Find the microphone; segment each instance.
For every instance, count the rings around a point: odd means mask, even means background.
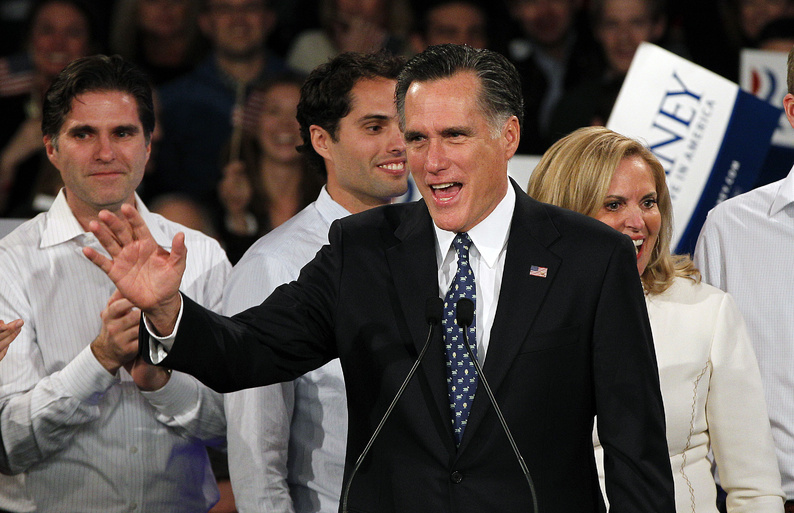
[[[538,507],[535,487],[528,468],[510,431],[506,421],[499,407],[491,388],[486,379],[481,366],[478,360],[475,356],[467,337],[467,332],[473,321],[474,317],[474,304],[469,298],[460,298],[456,305],[456,319],[457,323],[462,329],[464,342],[470,358],[473,362],[479,379],[480,380],[501,424],[528,484],[530,489],[533,505],[533,512],[538,513]]]
[[[353,478],[365,458],[378,435],[413,376],[425,355],[432,339],[432,335],[436,326],[440,324],[443,316],[443,300],[438,297],[431,297],[426,300],[425,309],[425,316],[429,329],[426,341],[417,358],[388,408],[387,409],[362,452],[358,458],[349,477],[342,496],[342,513],[347,513],[347,507],[348,497]]]

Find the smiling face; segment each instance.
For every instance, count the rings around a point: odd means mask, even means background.
[[[658,196],[651,168],[641,156],[631,156],[622,159],[613,176],[603,205],[594,217],[631,238],[635,243],[637,250],[637,267],[640,275],[642,275],[651,258],[653,250],[656,245],[661,227],[662,219],[657,200]]]
[[[351,111],[340,120],[334,138],[324,129],[317,125],[311,125],[310,130],[313,147],[324,158],[328,177],[327,186],[330,196],[353,214],[389,202],[392,198],[404,194],[407,189],[407,171],[405,165],[405,144],[398,126],[394,95],[396,80],[381,78],[359,80],[350,91],[351,101]]]
[[[71,61],[88,54],[90,46],[90,31],[88,21],[78,9],[68,3],[54,2],[41,8],[32,24],[30,41],[32,58],[35,68],[46,77],[53,78]]]
[[[300,87],[295,84],[278,84],[269,88],[263,97],[263,106],[259,124],[258,139],[266,158],[285,163],[293,162],[301,158],[295,147],[301,143],[300,127],[296,118],[297,105],[300,97]]]
[[[60,172],[65,185],[67,201],[72,211],[84,227],[102,209],[117,211],[124,202],[133,204],[135,190],[141,181],[150,152],[150,146],[145,139],[135,98],[129,94],[117,91],[98,91],[81,94],[72,101],[71,111],[67,114],[56,141],[45,135],[44,142],[48,158]]]
[[[468,231],[491,213],[505,195],[508,187],[507,163],[517,149],[520,128],[517,118],[513,116],[496,131],[478,102],[481,92],[480,78],[470,72],[460,72],[450,77],[426,82],[415,82],[410,85],[405,96],[405,135],[409,168],[436,225],[443,230],[458,232]]]

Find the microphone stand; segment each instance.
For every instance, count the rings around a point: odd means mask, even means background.
[[[426,318],[430,327],[426,341],[417,358],[395,396],[356,462],[345,486],[342,498],[342,513],[347,513],[347,509],[348,497],[353,478],[369,451],[375,440],[416,371],[429,347],[434,329],[441,321],[443,306],[443,300],[436,297],[434,298],[428,298],[426,302]]]
[[[481,366],[478,360],[475,356],[467,337],[467,332],[473,321],[474,315],[474,303],[469,299],[463,298],[457,301],[456,307],[457,315],[456,319],[458,324],[462,329],[464,342],[470,358],[473,362],[477,373],[480,380],[501,424],[528,484],[530,489],[533,505],[533,512],[538,513],[538,507],[535,487],[528,468],[507,425],[506,421],[497,403],[491,388],[486,379]]]

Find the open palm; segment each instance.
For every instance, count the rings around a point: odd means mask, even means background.
[[[157,244],[135,207],[124,204],[119,217],[107,211],[100,212],[99,219],[91,222],[89,228],[108,252],[111,258],[106,257],[95,250],[87,247],[83,250],[86,256],[109,276],[123,296],[144,312],[158,329],[164,327],[159,321],[170,318],[172,314],[174,321],[179,309],[180,300],[178,291],[185,268],[187,251],[184,242],[184,234],[180,233],[174,237],[171,253]]]

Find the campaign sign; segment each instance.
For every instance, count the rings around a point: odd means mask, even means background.
[[[754,49],[743,49],[740,57],[740,75],[739,84],[741,88],[773,106],[780,108],[784,97],[787,93],[787,52],[769,51]],[[773,134],[770,149],[756,183],[756,187],[784,178],[788,173],[794,161],[794,130],[791,126],[785,114],[781,111],[778,125]]]
[[[664,166],[673,206],[674,228],[672,247],[679,253],[691,253],[708,211],[723,200],[749,190],[754,184],[769,149],[771,138],[779,120],[780,110],[741,90],[738,85],[683,58],[650,43],[644,43],[638,48],[607,124],[608,128],[644,142]]]
[[[784,97],[787,93],[787,53],[783,52],[752,49],[742,49],[740,57],[740,86],[744,90],[775,107],[780,108]],[[784,113],[781,111],[780,119],[772,137],[772,145],[794,148],[794,130],[789,123]]]

